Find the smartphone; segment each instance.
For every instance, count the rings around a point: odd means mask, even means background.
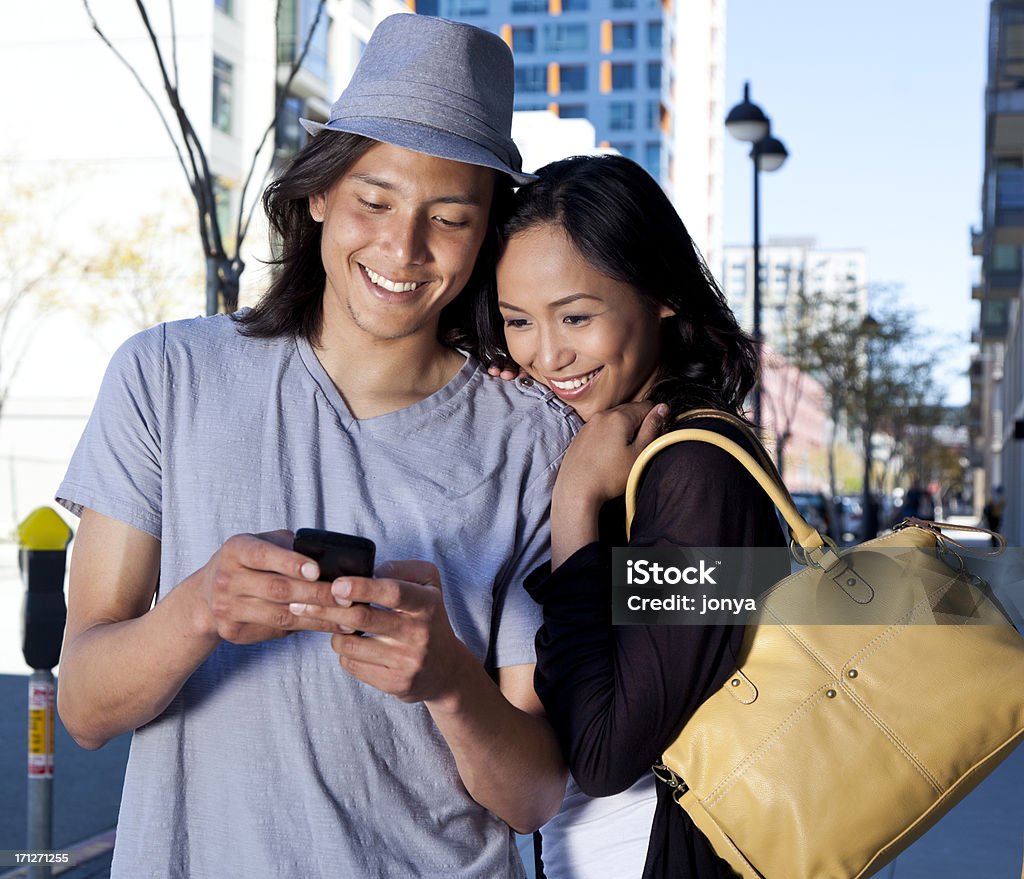
[[[345,575],[373,577],[375,554],[375,544],[370,539],[326,530],[303,528],[296,531],[293,542],[293,549],[317,562],[320,570],[319,580],[328,582]]]

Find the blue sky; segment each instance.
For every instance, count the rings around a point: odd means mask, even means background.
[[[978,262],[970,253],[970,227],[980,225],[988,14],[986,0],[954,0],[945,4],[916,0],[727,0],[725,111],[741,100],[744,80],[751,81],[751,97],[772,119],[773,133],[785,143],[791,156],[780,171],[762,175],[762,241],[773,236],[815,236],[822,247],[858,247],[866,250],[871,281],[902,284],[905,304],[922,312],[922,322],[933,338],[955,334],[961,340],[946,376],[950,403],[966,403],[969,391],[961,372],[967,368],[969,331],[977,324],[977,305],[969,297]],[[752,174],[747,146],[725,135],[724,238],[726,244],[749,244],[752,233]]]

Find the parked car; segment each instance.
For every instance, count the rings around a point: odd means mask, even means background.
[[[834,539],[836,536],[832,527],[832,517],[827,499],[823,493],[817,492],[798,491],[791,493],[798,511],[807,523],[824,535],[828,535]]]
[[[841,496],[836,498],[836,504],[838,512],[838,517],[837,529],[840,542],[845,543],[855,542],[861,535],[863,511],[861,498],[857,496]]]

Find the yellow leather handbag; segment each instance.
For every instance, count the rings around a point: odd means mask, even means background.
[[[768,457],[754,440],[761,464],[736,443],[711,430],[685,428],[662,435],[638,457],[627,483],[627,534],[632,521],[640,477],[651,458],[668,445],[685,441],[709,442],[734,456],[769,494],[792,531],[794,553],[805,566],[761,595],[746,631],[736,673],[696,711],[654,769],[717,852],[743,879],[849,879],[873,874],[924,833],[1024,739],[1024,640],[976,577],[971,576],[934,523],[906,519],[892,533],[842,551],[803,521]],[[786,622],[814,618],[844,620],[834,625]]]

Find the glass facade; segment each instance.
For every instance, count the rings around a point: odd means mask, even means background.
[[[227,134],[232,134],[233,87],[233,65],[215,54],[213,61],[212,123],[215,128]]]
[[[672,158],[665,156],[671,132],[662,103],[663,83],[670,70],[664,65],[667,41],[663,0],[429,0],[429,12],[448,18],[463,19],[500,35],[511,45],[516,61],[516,110],[532,110],[555,107],[561,119],[586,118],[594,125],[597,144],[609,146],[640,163],[660,180],[662,167],[668,168]],[[417,12],[428,12],[426,6],[417,3]]]

